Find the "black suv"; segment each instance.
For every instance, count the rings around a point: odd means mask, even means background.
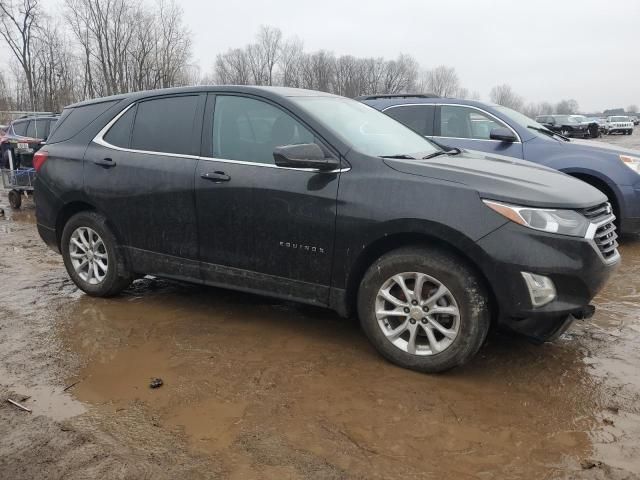
[[[492,322],[541,340],[559,334],[575,317],[586,318],[594,311],[588,304],[619,262],[613,214],[603,194],[585,183],[539,165],[455,149],[445,150],[382,113],[356,101],[324,93],[296,89],[247,87],[192,87],[129,94],[80,103],[65,109],[53,134],[34,159],[38,172],[36,190],[38,231],[46,243],[62,253],[68,273],[81,290],[96,296],[114,296],[138,276],[147,274],[243,290],[335,309],[342,315],[358,314],[364,331],[381,354],[401,366],[428,372],[442,371],[465,362],[479,350]]]
[[[590,124],[581,122],[573,116],[569,115],[543,115],[541,116],[537,116],[535,120],[550,130],[561,134],[566,137],[578,136],[579,137],[592,137],[592,130],[590,130]]]

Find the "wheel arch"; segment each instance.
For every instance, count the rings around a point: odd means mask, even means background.
[[[91,203],[83,199],[75,199],[65,204],[57,214],[55,227],[57,244],[59,249],[61,248],[62,233],[66,224],[71,217],[76,214],[85,211],[89,211],[98,213],[104,216],[107,220],[107,224],[120,244],[122,244],[123,237],[121,235],[119,231],[110,219],[108,215],[101,211]]]
[[[413,246],[435,248],[448,253],[458,258],[471,268],[485,287],[489,296],[489,302],[491,314],[492,324],[496,321],[499,315],[497,299],[492,286],[488,278],[484,273],[480,265],[473,257],[478,248],[473,241],[460,234],[455,235],[457,240],[450,238],[446,239],[429,233],[410,231],[404,231],[382,236],[371,242],[361,251],[350,270],[346,284],[346,289],[344,302],[345,314],[351,315],[357,312],[357,299],[359,286],[368,268],[378,259],[387,253],[400,248]]]
[[[620,209],[621,208],[620,193],[616,187],[612,185],[609,179],[594,171],[581,169],[562,169],[563,172],[580,180],[585,182],[603,192],[608,198],[612,205],[619,222],[621,220]]]

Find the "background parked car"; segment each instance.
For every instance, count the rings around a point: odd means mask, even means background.
[[[601,142],[590,142],[562,137],[520,113],[505,107],[475,101],[419,95],[389,96],[360,96],[361,101],[384,112],[418,132],[445,145],[520,158],[561,170],[594,186],[606,194],[612,204],[623,233],[640,233],[640,151],[621,148]]]
[[[536,117],[536,121],[551,130],[567,137],[577,136],[578,137],[587,137],[591,136],[590,131],[587,125],[580,122],[571,115],[545,115]]]
[[[15,120],[8,125],[3,133],[0,137],[0,168],[9,168],[12,162],[14,167],[30,167],[33,155],[42,145],[48,137],[58,119],[56,115],[49,116],[27,117]],[[12,161],[9,158],[9,152],[11,153]]]
[[[596,120],[587,117],[583,115],[570,115],[574,118],[582,125],[586,125],[589,132],[589,137],[594,138],[598,138],[601,134],[600,124]]]
[[[633,129],[634,125],[630,118],[626,116],[610,116],[606,118],[605,127],[605,133],[607,134],[620,133],[630,135],[633,133]]]
[[[632,123],[633,121],[634,126],[638,126],[636,125],[640,124],[640,118],[639,120],[638,116],[630,116]]]

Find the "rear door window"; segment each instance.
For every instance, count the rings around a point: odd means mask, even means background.
[[[433,136],[434,114],[435,107],[432,105],[402,105],[404,106],[391,107],[385,110],[384,113],[424,136]]]
[[[23,121],[19,122],[15,122],[13,125],[13,129],[15,134],[21,136],[26,136],[27,127],[29,122],[27,121]]]
[[[188,96],[164,97],[140,102],[137,107],[131,140],[131,148],[135,150],[191,155],[197,154],[198,146],[193,143],[195,118],[199,98],[197,94]]]

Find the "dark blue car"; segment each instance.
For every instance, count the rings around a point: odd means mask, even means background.
[[[476,101],[434,97],[427,95],[380,95],[359,97],[360,101],[385,113],[423,135],[443,145],[519,158],[557,169],[582,180],[601,190],[611,201],[622,232],[626,234],[640,234],[640,151],[631,150],[596,142],[572,140],[551,131],[524,115],[506,107]]]

